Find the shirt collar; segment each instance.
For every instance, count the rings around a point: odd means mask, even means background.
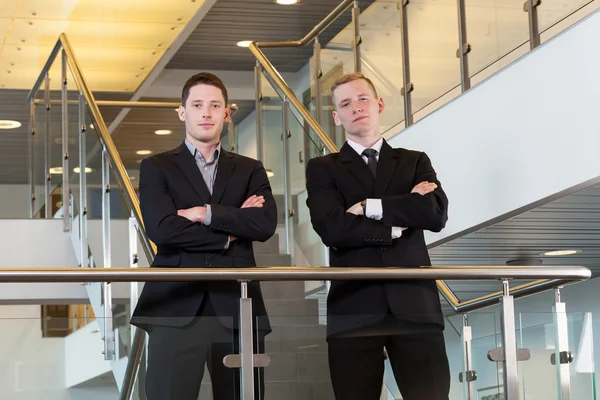
[[[185,144],[188,149],[192,155],[193,156],[200,159],[204,162],[206,163],[202,155],[189,141],[185,140]],[[215,161],[219,156],[221,152],[221,144],[219,143],[213,153],[213,160],[211,160],[211,162]]]
[[[349,139],[347,141],[350,146],[361,156],[362,156],[363,151],[368,148]],[[383,143],[383,138],[381,138],[369,148],[376,150],[378,155],[380,154]]]

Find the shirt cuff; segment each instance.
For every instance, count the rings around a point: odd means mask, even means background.
[[[210,204],[206,204],[204,207],[206,208],[206,212],[205,217],[203,223],[204,225],[209,226],[211,222],[212,218],[212,215],[211,208]]]
[[[391,227],[392,231],[391,236],[392,234],[392,239],[396,239],[401,237],[402,235],[402,228],[400,227]]]
[[[227,244],[226,242],[224,249],[227,250],[229,248],[231,240],[231,236],[228,236],[227,240]]]
[[[382,199],[366,199],[366,205],[365,216],[371,219],[380,220],[383,218]]]

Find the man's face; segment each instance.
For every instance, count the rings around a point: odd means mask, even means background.
[[[360,137],[368,135],[375,131],[379,132],[379,114],[384,110],[384,104],[382,98],[376,98],[374,92],[366,81],[362,79],[358,79],[339,86],[334,91],[333,96],[335,111],[333,111],[333,118],[337,126],[343,126],[348,135],[353,136]]]
[[[225,102],[221,89],[214,86],[203,84],[199,84],[190,89],[188,98],[184,107],[180,106],[178,112],[180,120],[185,122],[186,134],[190,136],[197,141],[208,144],[218,143],[225,122],[229,121],[230,111]]]

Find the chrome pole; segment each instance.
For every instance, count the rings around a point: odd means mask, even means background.
[[[29,104],[30,112],[29,124],[30,134],[30,146],[29,159],[30,163],[29,168],[30,194],[31,194],[30,201],[30,218],[34,218],[36,210],[34,209],[36,208],[35,201],[36,201],[35,174],[34,167],[35,169],[35,135],[36,131],[35,126],[35,103],[31,100]]]
[[[252,299],[248,297],[247,282],[242,280],[241,285],[240,312],[240,334],[239,341],[241,364],[241,400],[254,400],[254,361],[253,338],[253,326],[252,303]]]
[[[461,89],[463,93],[471,87],[468,63],[468,55],[471,50],[471,47],[467,40],[467,28],[466,17],[465,0],[457,0],[458,19],[459,37],[459,48],[457,51],[457,56],[460,60],[461,80]]]
[[[503,291],[501,317],[503,347],[505,355],[503,376],[504,380],[505,400],[519,400],[518,372],[517,365],[517,352],[515,326],[514,301],[513,296],[510,295],[510,281],[507,279],[502,279]]]
[[[541,0],[527,0],[524,4],[524,11],[528,13],[529,30],[530,44],[530,49],[532,50],[540,45],[541,42],[540,37],[538,17],[537,7],[541,5]]]
[[[557,375],[558,395],[558,400],[571,400],[571,395],[570,368],[569,364],[570,360],[568,329],[568,324],[566,308],[566,304],[561,301],[560,291],[560,287],[555,288],[555,302],[553,308],[553,312],[556,336],[555,339],[555,362]]]
[[[463,384],[467,400],[475,400],[473,382],[476,377],[473,367],[472,358],[472,327],[468,323],[468,317],[465,313],[463,316],[462,336],[463,352],[463,363],[464,367]]]
[[[317,124],[322,125],[322,78],[323,73],[321,67],[321,45],[318,37],[316,37],[314,43],[313,49],[314,61],[315,90],[315,104],[316,109],[315,111]]]
[[[403,72],[403,86],[401,93],[404,98],[405,127],[407,128],[413,124],[412,103],[411,94],[414,89],[414,85],[411,83],[410,72],[410,62],[408,22],[407,9],[409,2],[408,0],[400,0],[398,6],[400,13],[401,41],[401,53]]]
[[[257,60],[254,70],[255,86],[255,103],[257,142],[257,159],[262,162],[265,163],[264,155],[264,151],[262,121],[262,112],[261,108],[262,98],[262,89],[261,85],[262,77],[262,67]]]
[[[102,152],[102,185],[103,189],[102,204],[102,223],[103,245],[103,268],[111,268],[111,259],[112,253],[111,249],[110,198],[110,164],[108,151],[104,148]],[[103,282],[102,288],[103,300],[104,336],[104,354],[106,360],[113,360],[115,355],[115,337],[113,329],[112,312],[112,292],[110,282]]]
[[[64,49],[62,51],[62,151],[63,155],[62,166],[62,199],[63,221],[63,231],[67,232],[71,230],[70,217],[70,194],[69,171],[68,125],[68,96],[67,87],[68,83],[67,76],[67,72],[68,64],[67,55]]]
[[[360,27],[359,23],[360,9],[357,1],[355,1],[352,10],[352,19],[353,25],[354,39],[352,43],[354,60],[354,72],[361,72],[361,62],[360,47],[362,40],[360,33]]]
[[[51,161],[51,116],[50,93],[50,79],[49,72],[47,72],[44,79],[45,91],[44,102],[45,100],[45,122],[44,145],[45,150],[44,163],[44,171],[45,181],[44,185],[45,201],[45,218],[52,218],[52,206],[51,183],[50,165]]]
[[[282,142],[283,146],[283,162],[284,172],[283,176],[284,184],[284,217],[286,236],[285,243],[286,253],[291,255],[293,261],[294,259],[294,247],[292,219],[295,212],[292,206],[292,194],[290,156],[290,145],[289,140],[291,137],[292,132],[289,128],[289,103],[286,97],[284,98],[282,110],[283,124]]]
[[[87,162],[86,139],[86,128],[85,100],[82,92],[79,92],[79,125],[80,129],[79,142],[79,167],[80,171],[79,176],[79,183],[80,187],[79,194],[79,209],[80,253],[80,263],[81,267],[90,267],[89,262],[89,252],[87,232],[87,220],[88,216],[87,199],[87,179],[86,170]]]

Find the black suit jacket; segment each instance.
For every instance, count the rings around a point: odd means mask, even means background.
[[[149,237],[159,248],[151,267],[208,268],[247,268],[256,266],[252,245],[252,241],[265,241],[273,235],[277,225],[277,211],[265,170],[259,161],[221,150],[212,196],[207,187],[192,155],[184,143],[174,150],[143,159],[140,168],[140,204],[146,231]],[[195,317],[204,298],[208,296],[220,320],[227,328],[238,329],[240,284],[234,281],[206,281],[202,282],[147,282],[140,296],[131,323],[147,330],[149,325],[178,326],[186,325]],[[252,299],[256,328],[270,331],[259,282],[248,282],[248,296]],[[206,205],[211,204],[212,217],[210,226],[192,222],[185,218],[177,215],[177,210]],[[264,196],[265,202],[262,208],[240,208],[244,201],[253,194]],[[231,242],[228,249],[224,249],[230,234],[239,239]]]
[[[429,159],[425,153],[398,148],[394,150],[385,140],[380,153],[375,179],[361,156],[347,142],[339,152],[310,160],[307,165],[307,204],[310,210],[312,225],[323,241],[330,249],[330,265],[338,267],[376,267],[397,266],[411,268],[431,265],[422,230],[440,231],[446,224],[448,201]],[[380,321],[391,311],[400,320],[409,324],[419,324],[443,329],[444,323],[437,289],[434,281],[332,281],[328,299],[328,336],[348,331]],[[344,212],[350,207],[367,198],[382,198],[383,219],[379,221]],[[411,192],[412,188],[422,181],[434,182],[439,186],[435,191],[424,196]],[[391,240],[391,226],[407,227],[400,238]]]

